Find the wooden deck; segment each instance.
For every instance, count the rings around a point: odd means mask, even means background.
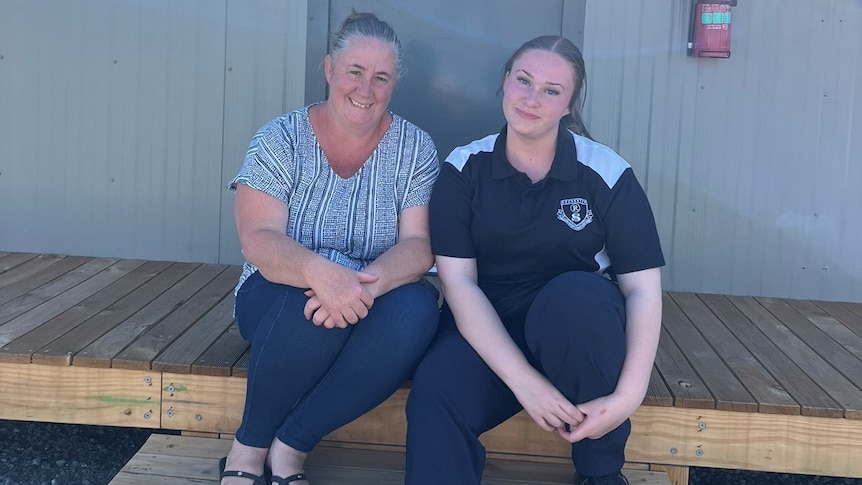
[[[218,460],[228,452],[231,441],[155,434],[108,485],[218,485]],[[393,447],[379,447],[372,449],[336,446],[323,442],[310,454],[305,468],[313,485],[342,485],[346,483],[357,485],[399,485],[404,483],[404,451]],[[573,468],[566,464],[542,463],[497,459],[491,459],[487,464],[483,479],[483,485],[571,485],[573,481]],[[643,470],[628,469],[623,470],[632,485],[666,485],[670,482],[665,474]]]
[[[0,419],[110,425],[179,430],[188,433],[230,434],[238,427],[244,398],[248,351],[232,318],[233,290],[241,268],[232,266],[0,252]],[[635,413],[627,457],[632,462],[669,470],[673,483],[685,483],[688,465],[862,478],[862,310],[862,304],[667,292],[664,297],[663,335],[645,404]],[[522,412],[482,438],[492,456],[563,462],[569,447],[540,430]],[[403,409],[408,389],[402,389],[375,410],[327,438],[333,443],[402,447],[405,428]]]

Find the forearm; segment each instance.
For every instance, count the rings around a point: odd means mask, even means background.
[[[444,295],[455,318],[456,324],[461,334],[491,369],[500,378],[514,391],[518,385],[529,381],[531,377],[536,377],[537,372],[529,363],[508,333],[492,305],[480,288],[474,283],[462,281],[448,283],[441,277]]]
[[[261,274],[271,282],[293,286],[299,288],[312,288],[314,275],[322,273],[321,267],[334,264],[285,235],[266,229],[257,229],[241,236],[242,253],[247,261],[257,267]]]
[[[660,336],[662,309],[661,300],[660,277],[656,268],[653,274],[648,275],[651,283],[632,290],[626,297],[626,338],[627,350],[621,374],[617,386],[616,391],[636,405],[640,404],[647,390]]]
[[[432,267],[433,260],[428,239],[421,237],[408,237],[402,239],[394,246],[385,252],[366,267],[363,271],[380,277],[377,281],[366,285],[369,291],[375,298],[405,284],[417,281]]]

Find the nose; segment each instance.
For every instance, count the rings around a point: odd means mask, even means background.
[[[364,96],[368,96],[372,93],[371,85],[371,81],[368,79],[361,79],[356,89],[358,93]]]
[[[537,89],[531,89],[528,89],[524,96],[524,101],[527,105],[534,106],[539,104],[539,94]]]

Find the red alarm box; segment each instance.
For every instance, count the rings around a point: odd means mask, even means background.
[[[693,20],[694,26],[693,55],[697,57],[730,58],[731,18],[731,3],[705,3],[697,2],[695,6]]]

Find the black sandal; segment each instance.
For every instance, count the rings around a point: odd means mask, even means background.
[[[262,477],[248,472],[229,470],[225,470],[227,456],[220,459],[219,466],[219,476],[220,480],[226,477],[240,477],[252,480],[251,485],[269,485]]]
[[[302,480],[306,480],[306,475],[304,472],[289,476],[285,478],[274,476],[271,477],[271,482],[275,482],[279,485],[288,485],[292,482]]]

